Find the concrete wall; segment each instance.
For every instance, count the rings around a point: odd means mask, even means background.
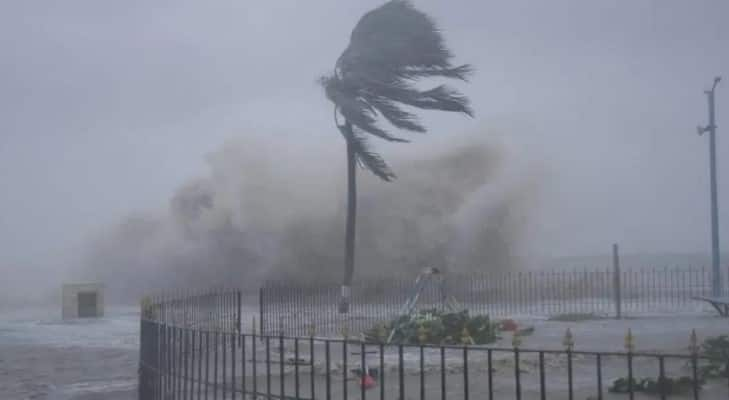
[[[104,289],[102,284],[94,283],[89,283],[85,284],[69,284],[63,285],[62,294],[62,319],[69,319],[78,318],[78,293],[83,292],[95,292],[97,296],[97,313],[96,317],[103,317],[104,313]]]

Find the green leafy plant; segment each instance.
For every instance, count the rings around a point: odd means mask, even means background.
[[[729,364],[729,335],[722,335],[715,337],[710,337],[704,340],[700,348],[700,355],[707,358],[708,364],[699,367],[700,376],[707,378],[715,378],[726,377],[729,372],[727,369]]]
[[[396,328],[392,338],[392,343],[443,344],[488,344],[497,340],[498,324],[492,321],[488,316],[480,315],[471,317],[466,310],[458,312],[445,312],[434,309],[420,311],[411,315],[401,316],[387,323],[377,325],[365,333],[367,339],[372,340],[383,341],[383,331],[389,335],[392,330]]]

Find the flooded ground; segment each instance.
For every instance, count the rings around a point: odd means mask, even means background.
[[[102,399],[123,400],[136,399],[139,317],[136,307],[115,307],[107,310],[107,317],[96,320],[61,321],[60,310],[39,309],[0,313],[0,400],[31,399],[74,400]],[[696,313],[645,316],[620,320],[601,319],[578,322],[560,322],[524,317],[519,319],[520,324],[536,326],[534,334],[523,338],[522,348],[541,349],[561,349],[565,330],[570,328],[574,336],[576,350],[623,351],[625,333],[630,327],[635,339],[636,351],[654,352],[686,353],[691,332],[694,328],[700,340],[706,337],[729,333],[729,319],[720,318],[711,312]],[[594,362],[589,357],[575,359],[576,385],[587,395],[594,385]],[[405,351],[406,379],[409,388],[419,388],[417,369],[417,349]],[[485,380],[482,360],[475,356],[471,360],[471,383],[474,393],[480,393]],[[509,357],[506,353],[496,376],[503,375],[503,385],[496,387],[505,396],[512,395]],[[538,382],[533,357],[525,356],[524,369],[530,371],[524,376],[525,392],[532,394]],[[548,384],[554,388],[564,383],[564,362],[550,363]],[[463,375],[456,367],[448,379],[448,391],[457,399]],[[437,384],[439,377],[430,365],[425,389],[440,392]],[[606,382],[622,374],[622,366],[606,367]],[[507,334],[494,347],[510,347],[511,337]],[[457,352],[447,357],[455,367],[460,363],[461,355]],[[258,372],[261,388],[265,383],[265,369],[260,365]],[[386,393],[396,393],[398,388],[390,387],[396,381],[389,381]],[[264,360],[264,347],[258,346],[258,360]],[[351,393],[359,394],[356,382],[351,382]],[[387,361],[388,365],[397,363],[394,353]],[[242,321],[253,321],[253,312]],[[702,398],[711,398],[709,387]],[[291,353],[291,343],[287,343],[286,353]],[[322,354],[317,354],[318,361],[323,360]],[[306,347],[302,345],[301,352],[307,352]],[[335,349],[332,356],[338,358]],[[438,360],[434,355],[429,360]],[[324,379],[318,374],[317,380]],[[335,386],[341,388],[341,382]]]
[[[94,399],[127,400],[136,399],[139,315],[135,308],[116,307],[107,310],[107,317],[99,319],[64,321],[60,320],[60,309],[35,309],[9,312],[5,311],[0,312],[0,399],[7,400],[41,399],[58,400],[79,400]]]

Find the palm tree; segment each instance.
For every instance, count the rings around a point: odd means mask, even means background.
[[[408,142],[406,140],[392,135],[377,125],[378,119],[384,119],[394,128],[416,132],[425,132],[426,128],[420,123],[416,115],[402,108],[406,106],[422,109],[458,112],[473,116],[468,99],[457,91],[444,85],[425,90],[417,89],[415,84],[419,79],[438,77],[466,80],[471,71],[470,65],[452,66],[451,61],[453,55],[445,45],[442,35],[431,18],[417,9],[408,0],[392,0],[365,14],[359,21],[352,32],[349,45],[337,60],[333,75],[320,78],[326,95],[334,104],[334,118],[336,126],[345,139],[347,151],[348,201],[345,244],[345,270],[339,309],[340,313],[347,313],[354,268],[354,252],[356,213],[356,169],[358,165],[385,181],[391,181],[396,177],[383,158],[371,149],[367,141],[367,134],[392,142]]]

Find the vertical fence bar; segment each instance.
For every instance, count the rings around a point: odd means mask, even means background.
[[[225,333],[221,333],[222,349],[222,399],[226,399],[227,391],[227,336]],[[227,296],[222,299],[226,300]]]
[[[190,356],[190,378],[189,376],[190,384],[190,393],[188,398],[192,400],[195,389],[195,383],[194,379],[195,375],[195,341],[197,330],[193,328],[190,332],[190,344],[189,348]]]
[[[265,302],[265,294],[264,296],[266,290],[270,290],[267,285],[264,284],[259,290],[259,314],[260,330],[259,334],[263,336],[264,328],[265,320],[264,320],[266,308],[265,307],[266,303]]]
[[[620,268],[619,251],[618,244],[613,244],[613,263],[614,285],[614,295],[616,318],[618,319],[622,318],[622,306],[621,283],[621,275]]]
[[[142,307],[142,316],[140,319],[140,339],[139,362],[139,380],[138,384],[137,393],[138,400],[146,400],[150,397],[146,393],[146,387],[145,382],[146,378],[145,355],[147,351],[145,344],[146,336],[145,328],[144,309],[144,304]]]
[[[729,382],[729,361],[728,359],[725,365],[725,369],[726,373],[727,382]],[[729,274],[729,271],[728,272]]]
[[[326,399],[329,400],[331,399],[331,376],[330,363],[331,359],[330,352],[330,341],[325,339],[325,373],[326,395]]]
[[[300,382],[299,375],[299,338],[294,338],[294,360],[295,366],[294,364],[295,372],[294,371],[295,379],[295,398],[298,399],[300,398],[300,390],[299,386]],[[311,372],[313,376],[313,367]]]
[[[214,359],[213,362],[213,399],[217,400],[218,390],[218,362],[219,342],[218,333],[216,330],[213,334]],[[216,296],[216,302],[218,302]],[[216,308],[218,307],[217,303]]]
[[[669,292],[670,302],[671,306],[676,306],[677,301],[677,297],[679,293],[676,289],[676,282],[677,268],[670,268],[669,285],[669,289],[668,294]]]
[[[178,382],[178,392],[181,399],[184,395],[184,381],[182,377],[184,369],[183,363],[184,359],[184,347],[183,349],[184,339],[183,335],[184,333],[184,328],[178,328],[178,357],[177,372],[176,374]]]
[[[251,343],[252,351],[251,349],[252,367],[252,382],[253,398],[257,400],[258,394],[259,396],[257,383],[258,379],[257,370],[257,341],[255,327],[253,327],[251,338]]]
[[[173,396],[175,395],[176,386],[175,373],[176,351],[177,347],[175,339],[175,332],[176,328],[172,326],[167,326],[167,332],[169,344],[168,345],[169,351],[167,363],[168,365],[168,382],[167,384],[169,393]]]
[[[265,341],[266,363],[266,390],[267,398],[271,399],[271,370],[270,347],[270,337],[265,335]]]
[[[464,400],[469,400],[469,378],[468,347],[463,347],[463,368]]]
[[[658,282],[657,281],[657,271],[655,265],[652,269],[651,273],[652,277],[652,282],[653,290],[652,297],[654,305],[660,303],[659,288],[660,283]]]
[[[517,312],[523,312],[523,309],[525,301],[525,295],[528,293],[524,293],[522,289],[524,283],[523,272],[518,270],[515,284],[514,289],[517,293],[517,299],[516,304],[517,308]]]
[[[628,383],[629,399],[632,400],[634,399],[633,374],[633,364],[632,353],[628,352],[627,356],[628,368]]]
[[[284,367],[284,338],[282,333],[279,337],[279,371],[280,375],[279,382],[280,380],[279,394],[281,399],[285,399],[285,390]]]
[[[348,367],[348,341],[346,333],[342,342],[342,358],[343,366],[342,370],[343,380],[342,386],[343,392],[343,399],[346,400],[348,399],[347,373]]]
[[[513,348],[514,360],[515,384],[516,400],[521,400],[521,393],[520,370],[520,353],[518,348]]]
[[[361,340],[360,347],[360,366],[361,376],[360,374],[361,399],[364,400],[366,399],[366,390],[367,388],[365,384],[365,378],[368,374],[365,357],[366,353],[366,349],[365,342]]]
[[[492,353],[492,349],[488,349],[487,352],[487,360],[488,378],[489,396],[489,400],[494,400],[493,379]],[[445,393],[442,398],[445,399]]]
[[[596,356],[597,370],[597,398],[598,400],[602,400],[603,398],[602,381],[602,365],[601,354],[598,353]]]
[[[568,382],[568,399],[573,400],[574,398],[573,372],[573,364],[572,351],[570,346],[567,350]]]
[[[545,377],[544,358],[544,352],[540,350],[539,355],[539,368],[540,390],[540,400],[546,400],[546,381]]]
[[[236,337],[236,333],[232,332],[230,334],[230,339],[231,347],[230,345],[231,355],[231,391],[230,389],[232,400],[236,400],[236,346],[237,342]]]
[[[659,376],[658,383],[659,393],[662,400],[666,400],[666,380],[665,373],[664,356],[658,356],[659,364]]]
[[[528,292],[528,301],[527,308],[528,306],[527,312],[531,314],[533,312],[532,308],[535,303],[534,299],[536,294],[536,287],[533,282],[532,271],[528,271],[527,274],[527,284],[526,284]]]
[[[405,393],[404,370],[403,347],[403,345],[399,343],[398,348],[398,369],[399,391],[399,399],[405,399]]]
[[[379,368],[380,392],[380,400],[385,400],[385,380],[384,357],[384,345],[381,341],[379,344]]]
[[[153,331],[155,334],[155,339],[154,343],[155,347],[154,356],[155,363],[154,382],[155,387],[154,394],[154,399],[162,399],[162,372],[161,374],[162,360],[161,326],[156,320],[152,325],[154,330]],[[156,301],[155,304],[159,304]],[[159,318],[156,315],[155,318]]]
[[[203,347],[203,332],[202,330],[198,332],[198,348],[199,352],[198,356],[197,377],[198,386],[197,387],[197,394],[196,398],[199,400],[202,399],[202,387],[203,383],[202,376],[202,371]]]
[[[310,386],[311,400],[313,400],[316,398],[315,393],[315,374],[314,368],[315,364],[314,347],[315,344],[314,339],[314,330],[312,326],[311,335],[309,339],[310,347]]]
[[[205,360],[205,398],[206,400],[210,397],[208,395],[209,393],[209,378],[210,344],[210,338],[209,336],[210,332],[206,330],[205,335],[205,345],[206,349]]]
[[[247,362],[246,357],[246,335],[242,334],[239,339],[241,343],[241,393],[242,391],[241,399],[244,400],[246,399],[247,392],[247,388],[246,381],[247,383],[246,372],[247,368],[246,367]],[[255,376],[252,378],[255,379]]]
[[[692,362],[692,375],[693,381],[692,385],[693,391],[693,397],[695,400],[699,400],[699,394],[698,371],[698,355],[696,351],[692,351],[691,364]]]
[[[419,347],[419,359],[420,391],[420,400],[425,400],[425,385],[424,362],[424,348],[421,344]]]
[[[171,386],[171,358],[172,350],[174,346],[171,341],[170,328],[166,323],[164,327],[165,347],[165,380],[164,384],[165,394],[168,398],[172,395]]]
[[[441,400],[446,400],[446,376],[445,353],[445,348],[440,346],[440,361],[441,395]]]

